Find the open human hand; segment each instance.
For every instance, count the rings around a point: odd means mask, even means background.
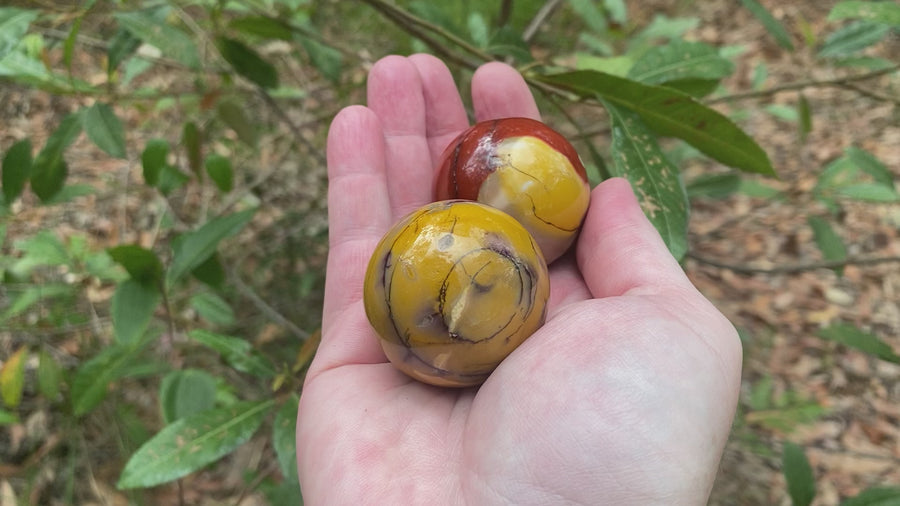
[[[368,107],[350,106],[335,116],[328,138],[330,252],[328,259],[321,345],[309,369],[301,397],[297,429],[297,455],[300,482],[306,504],[703,504],[707,499],[732,420],[740,383],[741,345],[733,326],[694,288],[642,212],[627,181],[610,178],[593,189],[590,207],[574,250],[551,265],[551,294],[546,324],[504,360],[481,387],[464,389],[437,388],[414,381],[389,364],[366,317],[361,294],[368,259],[385,231],[401,217],[431,200],[435,163],[445,146],[469,124],[461,99],[447,67],[433,56],[387,57],[374,64],[368,79]],[[477,120],[514,116],[540,118],[535,101],[518,72],[502,63],[489,63],[478,69],[472,80],[472,99]]]

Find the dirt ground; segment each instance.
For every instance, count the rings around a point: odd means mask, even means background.
[[[821,261],[806,217],[829,215],[810,195],[822,168],[851,145],[870,151],[900,179],[900,84],[896,75],[862,82],[860,87],[894,98],[890,102],[855,90],[812,86],[802,90],[811,107],[813,131],[801,142],[796,126],[765,112],[762,107],[771,103],[794,107],[799,97],[796,91],[716,106],[724,111],[745,110],[748,117],[740,124],[768,151],[778,172],[779,180],[748,177],[780,190],[785,199],[762,199],[739,194],[720,200],[697,199],[693,202],[690,231],[691,255],[684,264],[690,278],[740,329],[745,349],[742,403],[710,502],[715,506],[789,504],[780,464],[781,446],[786,440],[803,446],[817,477],[818,494],[814,505],[837,505],[841,499],[875,485],[900,486],[900,367],[822,340],[815,333],[826,325],[848,321],[876,334],[900,353],[900,262],[846,266],[840,276],[830,269],[812,268],[780,273],[778,268]],[[822,65],[797,34],[804,28],[823,34],[832,2],[763,2],[795,35],[796,52],[783,52],[737,1],[713,0],[696,2],[686,10],[670,1],[647,2],[630,14],[638,23],[661,11],[701,16],[702,21],[691,37],[719,46],[741,45],[745,48],[728,88],[746,90],[757,65],[763,61],[768,69],[767,87],[796,81],[829,79],[852,71]],[[92,247],[153,240],[143,235],[156,212],[142,191],[132,191],[140,173],[139,160],[112,161],[82,139],[69,152],[70,182],[90,184],[100,191],[62,206],[40,207],[28,199],[17,205],[8,234],[13,239],[50,227],[64,235],[87,231]],[[272,210],[261,218],[265,230],[257,242],[234,245],[260,250],[259,258],[298,247],[291,238],[314,245],[299,269],[313,271],[322,267],[321,235],[324,231],[324,166],[319,155],[299,160],[277,142],[263,147],[258,166],[269,168],[254,193],[266,199]],[[854,257],[900,257],[900,204],[847,204],[836,218],[829,218]],[[0,149],[29,134],[38,147],[65,112],[72,110],[75,103],[12,87],[0,91]],[[360,101],[359,88],[340,100],[326,94],[287,111],[312,145],[322,147],[328,120],[340,104]],[[142,112],[121,111],[129,126],[128,146],[141,146],[158,124],[141,134]],[[722,168],[707,161],[692,159],[683,168],[686,179]],[[262,294],[278,292],[277,276],[253,279]],[[881,56],[900,55],[900,35],[878,48]],[[274,309],[289,315],[292,302],[271,299]],[[107,302],[112,292],[104,292],[78,310],[90,311],[91,304]],[[278,225],[300,220],[304,227],[278,233]],[[232,471],[248,463],[239,459]],[[320,81],[301,82],[320,88]],[[361,77],[365,68],[350,70]]]

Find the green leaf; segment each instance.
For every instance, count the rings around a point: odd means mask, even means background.
[[[752,138],[745,133],[732,121],[720,113],[702,104],[685,94],[663,87],[653,86],[595,71],[574,71],[538,77],[543,81],[569,90],[582,96],[598,98],[610,103],[636,112],[649,127],[663,135],[677,137],[687,142],[705,154],[722,163],[746,171],[769,175],[776,175],[767,155]]]
[[[869,152],[853,146],[845,148],[845,156],[859,168],[872,177],[876,182],[892,189],[894,185],[894,177],[892,173],[882,162]]]
[[[661,235],[673,256],[680,260],[687,251],[688,203],[687,196],[678,168],[670,163],[654,138],[638,115],[626,109],[604,102],[612,123],[612,151],[613,165],[609,168],[612,175],[624,177],[630,181],[645,213]]]
[[[252,437],[273,405],[272,400],[257,402],[242,402],[225,408],[210,410],[181,419],[165,427],[134,454],[127,463],[117,484],[118,489],[150,487],[177,479],[193,472],[229,453]]]
[[[73,411],[76,416],[81,416],[91,411],[105,399],[110,384],[126,374],[130,368],[138,361],[139,355],[151,340],[143,339],[135,342],[125,343],[115,343],[99,352],[92,358],[79,366],[72,381],[70,395]]]
[[[215,378],[205,371],[193,369],[172,371],[163,378],[160,385],[159,394],[160,404],[164,422],[168,424],[183,418],[212,409],[215,405],[215,398],[217,386],[217,382]]]
[[[800,93],[798,97],[797,111],[799,122],[799,130],[801,141],[804,142],[812,131],[813,126],[812,123],[812,116],[810,106],[808,101],[803,93]]]
[[[162,168],[159,175],[159,179],[156,186],[160,193],[167,196],[173,191],[179,188],[192,179],[186,174],[174,166],[166,164]]]
[[[616,24],[621,26],[627,24],[627,7],[624,0],[603,0],[604,7],[610,19]]]
[[[340,51],[317,40],[310,37],[299,37],[300,41],[311,61],[313,65],[325,78],[334,83],[339,81],[343,64],[343,56]]]
[[[700,19],[696,17],[684,18],[671,18],[661,14],[655,14],[651,23],[638,33],[628,38],[628,53],[640,52],[644,46],[657,40],[661,39],[669,41],[681,38],[689,31],[697,27],[700,23]]]
[[[874,487],[863,491],[854,497],[846,499],[840,503],[840,506],[900,506],[900,487]]]
[[[217,45],[223,57],[239,75],[264,88],[278,88],[278,74],[276,68],[264,59],[253,49],[239,41],[225,37],[218,37]]]
[[[889,362],[900,363],[900,357],[893,351],[892,347],[873,334],[864,331],[852,324],[846,323],[837,323],[824,328],[820,329],[817,335],[821,338],[833,341],[872,355]]]
[[[121,343],[130,343],[139,340],[146,330],[152,318],[161,296],[158,288],[154,286],[143,284],[133,279],[129,279],[118,285],[111,301],[111,314],[115,339]]]
[[[857,21],[838,29],[828,35],[819,51],[818,56],[827,58],[848,56],[873,45],[884,39],[890,30],[887,26],[868,21]]]
[[[900,5],[893,1],[864,1],[857,0],[853,1],[843,1],[834,6],[829,14],[827,20],[832,21],[847,19],[860,19],[877,22],[896,27],[900,27]]]
[[[201,67],[199,52],[194,42],[186,33],[167,23],[163,16],[156,15],[150,11],[136,11],[134,12],[121,12],[113,14],[120,26],[132,33],[134,36],[159,49],[162,54],[179,62],[191,69],[197,69]]]
[[[213,324],[226,327],[234,325],[236,320],[234,313],[227,301],[215,294],[210,292],[201,292],[192,296],[190,300],[190,306],[198,313],[200,317]]]
[[[170,148],[168,141],[161,139],[151,139],[146,144],[141,156],[143,177],[146,183],[151,186],[155,186],[158,184],[161,172],[166,164]]]
[[[249,209],[241,212],[212,219],[196,230],[182,235],[173,245],[173,258],[167,275],[167,285],[171,286],[183,276],[199,266],[215,253],[219,243],[226,238],[236,234],[252,219],[255,209]]]
[[[715,199],[720,199],[725,198],[735,193],[739,190],[741,183],[741,178],[738,174],[730,173],[724,173],[722,174],[703,174],[691,180],[687,185],[686,189],[687,193],[690,198],[703,197]]]
[[[141,44],[141,40],[133,35],[127,30],[119,29],[112,37],[109,41],[109,45],[107,51],[107,71],[110,75],[117,69],[122,62],[136,51]]]
[[[6,203],[10,204],[21,195],[26,183],[30,177],[32,169],[32,146],[29,138],[25,138],[12,145],[4,156],[2,163],[2,192]]]
[[[245,112],[244,108],[234,100],[222,100],[217,105],[217,114],[220,120],[227,126],[235,132],[239,140],[251,147],[255,147],[258,140],[258,129],[256,125]]]
[[[32,190],[41,200],[45,204],[50,204],[53,200],[63,189],[68,173],[68,165],[64,160],[60,159],[53,165],[42,165],[40,171],[36,170],[32,172],[31,181],[31,186]]]
[[[40,231],[33,236],[22,240],[16,241],[14,245],[15,249],[24,253],[14,265],[13,269],[18,272],[26,273],[39,266],[57,266],[70,264],[71,259],[66,247],[53,231],[44,229]]]
[[[69,75],[72,75],[72,61],[74,49],[80,29],[83,18],[83,16],[79,16],[74,22],[64,42],[63,61]]]
[[[0,426],[4,426],[11,425],[19,423],[19,417],[15,414],[0,408]]]
[[[211,154],[205,159],[205,164],[206,171],[210,178],[221,192],[226,193],[231,191],[233,187],[233,173],[230,160],[226,157],[216,154]]]
[[[37,10],[28,10],[11,7],[2,7],[0,10],[0,61],[16,47],[17,47],[27,32],[30,25],[37,17],[39,13]]]
[[[247,373],[266,378],[275,376],[276,371],[270,362],[253,349],[250,343],[244,339],[220,334],[200,329],[196,329],[188,333],[189,337],[219,353],[226,362],[238,371]]]
[[[73,293],[73,286],[62,284],[44,284],[29,287],[16,297],[3,313],[0,313],[0,325],[12,318],[21,314],[37,303]]]
[[[814,233],[814,239],[825,260],[830,261],[841,261],[847,259],[847,251],[843,241],[827,221],[819,217],[813,216],[809,216],[808,222]],[[841,276],[843,269],[839,267],[834,270]]]
[[[719,80],[730,75],[735,70],[732,62],[720,56],[715,48],[703,43],[677,40],[665,45],[652,48],[642,55],[630,70],[627,77],[648,84],[661,84],[688,79]]]
[[[18,407],[22,399],[24,388],[24,376],[27,348],[22,346],[7,359],[0,368],[0,396],[7,407],[12,408]]]
[[[38,388],[39,392],[49,401],[54,401],[59,396],[61,383],[63,379],[62,374],[62,369],[58,362],[45,350],[41,350],[39,354],[39,360],[37,372]]]
[[[810,506],[816,494],[815,477],[811,466],[806,457],[802,448],[792,443],[785,443],[783,448],[782,459],[783,471],[793,506]]]
[[[755,0],[741,0],[742,5],[753,14],[782,48],[793,51],[794,47],[791,41],[790,35],[781,23],[763,6]]]
[[[110,106],[103,103],[98,102],[83,112],[82,117],[84,130],[88,137],[102,150],[113,157],[122,159],[126,158],[126,148],[124,130],[121,123]]]
[[[68,168],[63,158],[64,151],[75,141],[82,131],[81,114],[83,110],[65,116],[56,129],[50,136],[42,149],[35,158],[32,168],[30,181],[33,192],[45,203],[52,199],[63,187],[68,173]]]
[[[468,16],[467,23],[470,39],[475,43],[477,47],[486,48],[489,42],[489,31],[487,23],[483,15],[477,11],[471,11]]]
[[[844,186],[837,189],[836,194],[839,196],[860,201],[879,203],[891,203],[900,201],[900,197],[894,189],[878,183],[859,183]]]
[[[282,475],[288,480],[296,479],[297,473],[296,450],[296,424],[298,413],[299,397],[295,394],[291,394],[278,411],[273,422],[273,428],[272,443]]]
[[[223,285],[226,279],[226,273],[220,259],[218,254],[213,254],[205,261],[190,272],[198,280],[215,289],[220,289]]]
[[[569,0],[569,5],[575,13],[580,21],[582,22],[595,33],[602,34],[606,33],[608,27],[606,18],[596,2],[592,0]]]
[[[187,155],[189,166],[194,174],[199,178],[201,177],[202,159],[203,159],[202,150],[202,135],[200,130],[195,122],[189,121],[183,125],[182,137],[181,141],[185,149]]]
[[[263,16],[248,16],[246,17],[236,18],[229,22],[229,28],[243,33],[268,39],[275,39],[289,41],[293,40],[293,31],[289,26],[277,19]]]
[[[153,252],[138,245],[121,245],[107,249],[107,252],[114,261],[123,266],[132,279],[139,283],[149,287],[157,287],[162,279],[163,271],[163,264]]]

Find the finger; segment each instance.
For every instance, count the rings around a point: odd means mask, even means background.
[[[463,130],[469,126],[464,106],[456,85],[448,68],[441,60],[431,55],[423,54],[409,56],[409,60],[417,70],[421,80],[426,112],[425,122],[426,136],[432,161],[432,167],[436,166],[442,153],[449,143]]]
[[[614,178],[603,182],[593,190],[589,207],[576,248],[577,261],[586,283],[593,296],[599,298],[624,294],[636,291],[654,292],[668,286],[688,287],[690,283],[675,259],[670,253],[656,230],[643,213],[628,182],[620,178]]]
[[[398,219],[431,200],[433,179],[433,170],[429,148],[426,137],[426,107],[422,83],[418,71],[411,61],[401,56],[388,56],[376,62],[368,76],[368,106],[378,115],[383,128],[386,150],[386,170],[388,186],[394,219]]]
[[[508,65],[497,62],[492,62],[481,66],[474,74],[472,82],[472,97],[477,121],[508,117],[525,117],[540,120],[540,114],[533,96],[530,90],[522,77],[516,70]]]
[[[369,258],[377,243],[392,221],[386,178],[384,140],[378,119],[373,112],[363,106],[351,106],[341,111],[332,122],[327,139],[327,157],[329,181],[328,197],[329,245],[323,316],[323,332],[328,335],[327,330],[346,309],[361,299],[364,275]]]

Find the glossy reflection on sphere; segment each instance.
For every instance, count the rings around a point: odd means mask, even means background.
[[[481,384],[503,359],[543,324],[549,291],[549,279],[544,258],[529,233],[511,216],[488,206],[468,201],[441,201],[422,207],[396,224],[379,243],[369,263],[364,283],[364,301],[367,317],[376,331],[388,359],[399,369],[417,380],[440,386],[469,386]]]
[[[437,200],[456,198],[476,200],[507,212],[523,224],[539,244],[548,263],[563,254],[573,242],[588,208],[590,196],[590,189],[585,170],[573,146],[561,135],[539,121],[526,118],[502,118],[478,123],[458,136],[443,153],[438,171],[435,193]]]

